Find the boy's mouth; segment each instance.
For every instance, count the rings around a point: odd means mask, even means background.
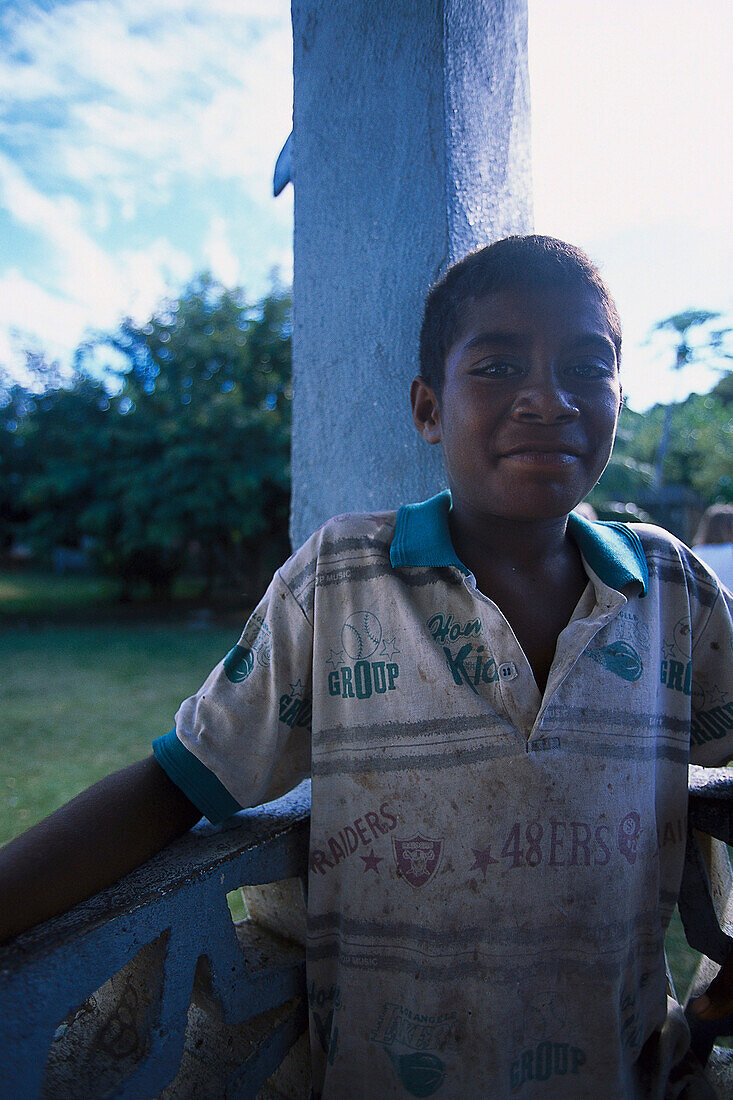
[[[527,443],[519,444],[500,453],[501,458],[523,459],[548,462],[569,461],[580,457],[581,451],[577,446],[567,443],[541,443]]]
[[[524,450],[510,453],[501,457],[514,463],[529,465],[537,467],[548,467],[557,468],[563,466],[567,466],[576,462],[579,456],[574,453],[563,451],[531,450]]]

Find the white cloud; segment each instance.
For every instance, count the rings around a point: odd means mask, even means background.
[[[96,289],[91,303],[81,287],[76,299],[45,290],[16,269],[7,270],[0,277],[0,363],[19,377],[23,376],[24,349],[36,348],[68,365],[73,352],[90,332],[111,330],[123,316],[130,316],[139,324],[146,320],[163,297],[174,293],[195,273],[190,258],[174,248],[165,240],[156,240],[144,249],[128,251],[120,255],[116,279]]]
[[[728,194],[733,166],[733,137],[729,120],[733,89],[732,46],[733,14],[727,0],[643,0],[616,0],[611,4],[558,0],[530,0],[530,56],[535,230],[578,242],[598,261],[617,299],[624,325],[624,385],[633,408],[642,409],[655,402],[681,399],[691,389],[708,390],[718,376],[702,367],[676,374],[669,369],[669,356],[644,345],[651,326],[665,316],[692,307],[726,311],[733,307],[733,207]]]
[[[84,298],[91,304],[104,299],[103,286],[114,283],[116,275],[115,268],[109,257],[98,247],[82,227],[82,211],[77,202],[68,196],[48,197],[35,188],[9,158],[0,153],[0,194],[5,208],[17,222],[28,228],[53,247],[56,279],[61,290],[72,296]]]
[[[259,225],[292,223],[292,199],[273,201],[270,190],[275,158],[291,127],[291,50],[288,0],[140,0],[71,0],[59,4],[28,0],[20,7],[0,9],[0,182],[0,201],[6,212],[35,242],[30,254],[44,256],[42,274],[23,267],[23,255],[15,256],[13,271],[0,269],[6,296],[0,315],[0,356],[14,356],[10,328],[22,329],[24,341],[35,339],[52,354],[70,353],[89,327],[111,329],[124,313],[142,321],[162,296],[175,291],[206,261],[224,282],[240,281],[240,266],[223,211],[212,219],[206,188],[218,180],[231,189],[231,203],[263,210]],[[126,223],[136,244],[159,209],[182,230],[178,247],[159,234],[144,247],[111,248]],[[257,246],[248,248],[248,282],[263,284],[276,260],[287,270],[287,259],[274,247],[272,259]],[[171,205],[177,194],[193,192],[201,195],[201,204],[179,211]],[[208,239],[197,240],[201,221],[209,223]]]
[[[114,324],[121,311],[136,313],[151,309],[156,299],[193,274],[193,265],[190,257],[164,239],[156,239],[142,249],[122,251],[113,257],[100,248],[82,227],[84,213],[79,204],[67,196],[51,199],[36,190],[9,160],[0,154],[0,193],[5,207],[14,218],[41,236],[54,250],[55,281],[62,300],[77,304],[95,318],[96,326],[107,327]]]
[[[88,314],[84,307],[43,289],[16,269],[9,269],[0,276],[0,363],[19,376],[23,375],[24,349],[40,347],[52,358],[68,359],[69,350],[77,346],[85,330]]]
[[[122,314],[129,315],[139,322],[147,318],[161,298],[177,291],[183,283],[194,275],[194,266],[190,257],[160,237],[142,249],[123,251],[119,257],[119,286],[110,290],[108,306],[113,318],[102,327],[111,327]]]
[[[95,288],[90,297],[88,283],[78,288],[79,293],[74,297],[46,290],[16,269],[9,269],[0,276],[0,362],[17,367],[22,361],[22,350],[30,346],[38,346],[50,355],[68,362],[71,354],[90,330],[111,330],[123,316],[130,316],[141,324],[163,297],[176,292],[195,273],[190,258],[160,238],[143,249],[126,251],[120,255],[115,278]]]
[[[244,281],[253,295],[266,292],[270,268],[279,267],[282,281],[292,278],[292,254],[283,247],[284,227],[292,225],[292,188],[273,201],[270,188],[275,159],[291,127],[291,50],[288,0],[27,0],[0,13],[0,201],[48,250],[40,286],[33,292],[34,274],[13,257],[14,271],[0,274],[7,297],[0,311],[0,326],[31,327],[35,308],[40,338],[74,346],[87,323],[110,328],[124,311],[142,319],[164,294],[206,261],[224,282]],[[728,195],[733,156],[727,113],[733,98],[728,0],[615,0],[611,5],[577,0],[530,0],[530,28],[536,228],[578,241],[606,264],[627,323],[626,370],[642,383],[654,377],[647,352],[633,350],[654,320],[689,305],[721,309],[731,278],[732,205]],[[179,214],[190,233],[173,244],[158,229],[151,244],[137,248],[143,216],[149,224],[181,194],[199,190],[203,203]],[[113,252],[109,243],[123,222],[136,246]],[[261,244],[268,226],[276,228],[271,249]],[[213,218],[209,185],[219,184]],[[248,218],[235,209],[240,200]]]
[[[6,157],[0,156],[0,193],[5,207],[12,216],[43,239],[51,251],[55,291],[48,290],[17,270],[6,271],[2,279],[0,325],[5,327],[4,353],[17,362],[7,331],[15,328],[36,336],[52,355],[63,353],[67,358],[90,324],[99,329],[111,329],[124,313],[141,320],[149,314],[159,299],[179,286],[193,274],[193,264],[190,257],[160,237],[141,249],[127,249],[112,258],[82,229],[83,213],[78,204],[66,196],[51,199],[39,192]]]
[[[135,0],[77,0],[45,10],[30,5],[25,19],[14,19],[4,51],[0,46],[0,88],[13,91],[13,101],[39,113],[52,95],[65,124],[47,128],[39,118],[33,147],[25,155],[44,158],[46,174],[90,188],[105,187],[111,199],[119,198],[122,180],[128,184],[125,200],[129,215],[146,195],[165,199],[161,191],[177,173],[236,180],[258,201],[268,199],[273,162],[290,129],[292,100],[291,45],[286,2],[208,3],[204,9],[196,0],[156,0],[155,5]],[[6,128],[0,111],[0,134]]]
[[[268,277],[274,274],[280,284],[286,286],[292,286],[293,274],[293,255],[292,250],[282,250],[272,248],[267,254],[266,259],[266,264],[268,271]],[[268,281],[268,290],[270,285]]]
[[[290,77],[290,33],[287,27],[268,35],[249,56],[245,66],[240,62],[240,80],[219,90],[208,101],[199,103],[195,110],[194,125],[199,138],[196,144],[188,149],[188,168],[193,171],[209,170],[208,165],[215,164],[215,174],[245,181],[249,193],[260,202],[271,199],[272,175],[276,158],[290,131],[292,123],[292,89]]]
[[[204,243],[203,253],[208,267],[215,276],[226,285],[232,286],[238,284],[241,276],[239,259],[233,250],[228,236],[227,225],[223,217],[217,217],[212,220],[207,238]]]

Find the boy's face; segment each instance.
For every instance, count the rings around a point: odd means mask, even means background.
[[[412,383],[413,414],[419,433],[430,443],[441,443],[455,512],[476,518],[493,516],[519,520],[550,519],[566,515],[594,486],[610,458],[621,401],[616,352],[604,311],[593,291],[582,287],[505,290],[466,303],[457,338],[446,355],[443,391],[439,397],[419,378]]]

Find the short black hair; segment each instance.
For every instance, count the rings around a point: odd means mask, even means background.
[[[465,306],[469,301],[495,292],[519,288],[586,287],[595,293],[604,310],[619,362],[622,337],[620,318],[614,301],[597,267],[580,248],[547,235],[510,236],[471,253],[451,266],[440,280],[431,287],[426,299],[420,336],[419,375],[439,396],[443,387],[445,359],[458,334]]]

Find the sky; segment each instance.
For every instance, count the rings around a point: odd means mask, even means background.
[[[288,285],[292,276],[292,187],[273,198],[271,172],[292,120],[292,53],[289,2],[280,0],[0,0],[0,365],[20,377],[24,348],[45,353],[67,367],[77,344],[91,331],[109,331],[126,314],[144,322],[164,294],[177,292],[196,271],[208,269],[226,285],[242,284],[252,301],[266,293],[275,278]],[[733,326],[733,125],[733,7],[725,0],[529,0],[535,229],[579,243],[599,264],[617,300],[624,325],[624,384],[630,406],[638,410],[710,388],[719,376],[701,366],[674,374],[669,343],[648,335],[656,321],[691,307],[723,312]]]

